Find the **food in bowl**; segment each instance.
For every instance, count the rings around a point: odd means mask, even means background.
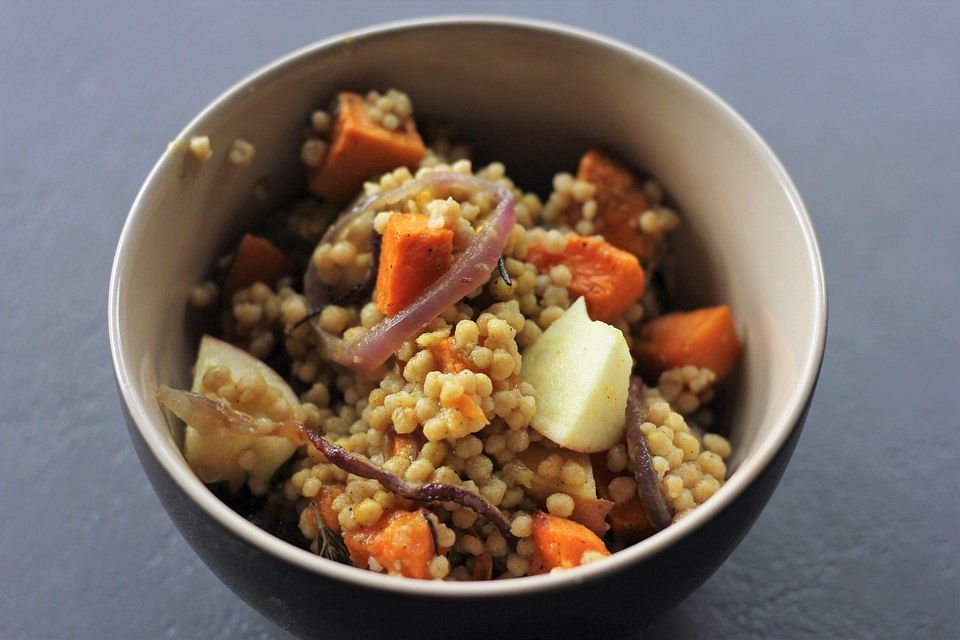
[[[315,112],[300,156],[308,168],[310,196],[260,221],[219,264],[216,274],[190,291],[190,304],[215,328],[201,338],[190,391],[160,387],[158,400],[187,424],[183,455],[197,475],[242,515],[288,542],[363,569],[421,579],[486,580],[562,571],[602,558],[669,525],[711,497],[726,479],[730,442],[710,429],[714,396],[742,350],[728,306],[679,311],[671,309],[669,233],[681,223],[656,181],[642,178],[605,149],[586,149],[575,176],[560,172],[545,203],[515,186],[497,161],[474,172],[465,148],[440,137],[426,145],[418,130],[409,96],[393,89],[384,94],[339,93],[331,110]]]

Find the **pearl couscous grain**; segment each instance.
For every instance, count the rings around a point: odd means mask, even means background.
[[[208,160],[212,157],[213,153],[209,137],[205,136],[192,136],[189,141],[189,149],[193,156],[199,161],[204,162]]]
[[[256,151],[255,146],[243,139],[238,138],[233,141],[231,149],[228,156],[231,163],[242,166],[246,166],[252,163]]]

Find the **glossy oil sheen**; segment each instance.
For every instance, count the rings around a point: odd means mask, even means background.
[[[148,179],[128,219],[115,261],[110,300],[111,346],[130,431],[142,462],[167,511],[198,554],[238,595],[285,628],[304,636],[387,634],[391,637],[442,637],[457,628],[459,638],[523,632],[527,637],[593,637],[623,634],[673,606],[705,580],[743,537],[776,485],[795,444],[819,368],[826,328],[826,300],[817,246],[797,192],[768,148],[732,111],[692,81],[661,62],[617,43],[560,27],[516,21],[478,19],[405,24],[339,38],[295,54],[244,81],[206,110],[182,135],[209,135],[216,155],[202,166],[181,149],[169,149]],[[168,421],[152,397],[158,382],[186,387],[197,340],[185,321],[185,295],[258,214],[269,212],[299,189],[306,177],[296,154],[308,114],[341,89],[392,88],[410,93],[418,116],[435,115],[456,124],[475,149],[475,164],[499,159],[519,185],[546,195],[553,172],[572,169],[586,145],[603,144],[659,178],[685,217],[675,243],[685,304],[730,303],[747,348],[734,376],[736,395],[729,414],[735,451],[729,483],[694,515],[611,559],[569,574],[482,585],[416,584],[339,567],[271,538],[226,509],[194,477],[178,452],[179,426]],[[228,162],[227,151],[236,136],[252,142],[258,149],[253,165],[241,168]],[[250,194],[258,181],[271,185],[272,202],[257,203]],[[403,610],[403,623],[367,612]],[[568,615],[571,610],[591,610],[598,615]]]

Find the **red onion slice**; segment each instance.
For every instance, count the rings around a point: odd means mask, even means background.
[[[435,282],[415,301],[395,315],[384,319],[355,341],[341,341],[332,336],[321,334],[323,351],[326,357],[358,372],[369,374],[386,361],[403,342],[449,307],[456,303],[488,279],[498,262],[516,219],[513,194],[505,186],[474,177],[448,172],[431,172],[401,187],[368,198],[342,217],[325,235],[325,239],[336,235],[346,224],[360,216],[373,215],[374,210],[401,202],[431,187],[491,192],[500,199],[497,207],[479,230],[473,242],[459,257],[449,270]],[[311,261],[305,280],[308,299],[323,300],[321,287]]]
[[[357,219],[364,218],[368,220],[368,224],[372,228],[373,220],[377,211],[400,203],[414,196],[425,188],[424,179],[410,181],[411,182],[399,188],[371,195],[340,216],[326,231],[320,240],[319,245],[334,243],[337,237],[351,224]],[[314,263],[311,256],[304,279],[304,293],[311,311],[319,311],[327,302],[327,291],[320,280]]]
[[[656,471],[653,466],[645,437],[639,426],[643,423],[640,405],[642,382],[639,378],[634,378],[630,383],[626,412],[626,427],[625,432],[631,469],[634,474],[638,487],[638,495],[643,509],[652,526],[658,530],[665,528],[671,523],[672,518],[661,491]]]
[[[474,242],[463,253],[452,267],[422,294],[420,298],[392,317],[386,318],[368,331],[356,342],[347,345],[344,355],[351,364],[346,365],[367,374],[380,365],[407,339],[449,307],[456,303],[487,280],[496,266],[516,219],[513,197],[506,187],[472,177],[447,174],[440,177],[434,184],[470,187],[492,191],[501,198],[497,208],[478,232]]]
[[[199,430],[226,429],[245,436],[283,437],[299,444],[312,444],[333,464],[345,471],[357,476],[378,481],[385,489],[406,498],[421,502],[453,502],[472,509],[494,524],[510,545],[515,547],[517,541],[511,532],[511,522],[498,508],[480,495],[457,486],[434,482],[422,484],[411,483],[374,464],[364,457],[347,451],[296,421],[272,422],[259,420],[250,415],[232,408],[223,402],[214,400],[202,394],[174,389],[161,384],[156,395],[159,402],[187,424]]]

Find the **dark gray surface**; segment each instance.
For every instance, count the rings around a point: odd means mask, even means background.
[[[958,480],[960,359],[957,331],[960,227],[960,5],[930,3],[645,5],[484,3],[469,9],[545,17],[599,31],[649,50],[698,77],[738,109],[772,145],[799,186],[820,236],[831,293],[830,336],[820,387],[793,462],[767,509],[734,555],[697,593],[651,628],[654,638],[957,637],[960,620]],[[122,425],[107,352],[105,320],[107,277],[116,239],[135,192],[167,142],[195,112],[238,78],[289,50],[341,31],[384,20],[451,11],[443,2],[350,4],[70,4],[39,6],[3,3],[0,22],[0,300],[0,638],[285,637],[218,583],[177,534],[146,482]]]

